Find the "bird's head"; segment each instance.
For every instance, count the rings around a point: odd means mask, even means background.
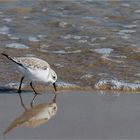
[[[53,88],[54,86],[55,91],[57,91],[56,84],[55,84],[57,80],[57,75],[54,70],[51,69],[51,76],[50,74],[51,78],[51,83],[53,83]]]

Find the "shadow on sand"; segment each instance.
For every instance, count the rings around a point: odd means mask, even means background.
[[[0,94],[17,94],[17,89],[4,86],[0,86]],[[21,94],[26,94],[30,93],[30,90],[22,90]]]

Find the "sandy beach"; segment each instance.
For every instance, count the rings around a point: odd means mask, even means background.
[[[46,93],[36,98],[34,107],[30,109],[30,102],[33,97],[32,91],[29,85],[31,81],[26,77],[23,82],[22,89],[23,100],[28,109],[24,113],[24,108],[21,106],[19,97],[16,93],[19,86],[22,75],[18,70],[16,66],[1,54],[0,57],[0,138],[11,139],[140,139],[140,49],[140,1],[94,0],[29,0],[0,0],[0,53],[4,53],[12,57],[34,57],[39,58],[48,62],[53,70],[57,73],[58,79],[56,83],[58,88],[58,95],[56,99],[56,104],[50,103],[53,98],[52,84],[48,86],[48,83],[37,83],[33,82],[34,87],[38,93]],[[7,135],[2,135],[6,129]],[[35,128],[27,128],[36,126]],[[46,77],[43,74],[43,79]]]
[[[64,93],[60,93],[57,97],[57,102],[58,110],[55,116],[50,119],[47,123],[42,125],[35,128],[30,128],[24,127],[12,129],[5,137],[7,139],[66,139],[115,139],[113,138],[120,139],[140,139],[140,132],[139,134],[140,127],[140,98],[138,94],[123,94],[119,95],[111,94],[106,94],[108,93],[102,94],[99,92],[86,92],[86,93],[78,91],[68,91]],[[12,121],[16,118],[21,115],[24,110],[20,104],[18,94],[10,94],[2,93],[0,99],[0,113],[1,111],[0,120],[0,126],[1,138],[3,137],[2,134]],[[36,103],[37,104],[48,102],[52,99],[53,95],[44,94],[37,98]],[[29,104],[32,95],[31,93],[23,94],[22,95],[24,99],[25,104]]]

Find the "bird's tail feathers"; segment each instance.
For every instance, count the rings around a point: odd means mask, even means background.
[[[17,64],[18,65],[22,66],[23,68],[24,66],[22,64],[17,62],[12,58],[6,54],[5,53],[1,53],[2,55],[6,57],[10,60]]]

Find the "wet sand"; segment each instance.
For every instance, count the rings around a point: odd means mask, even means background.
[[[65,92],[61,93],[57,96],[57,101],[58,109],[57,114],[48,121],[48,123],[42,125],[35,128],[29,128],[23,127],[14,129],[6,135],[6,139],[99,139],[97,138],[104,139],[111,139],[115,138],[120,139],[140,139],[140,132],[139,134],[140,127],[140,94],[121,94],[118,96],[114,94],[102,94],[98,92],[90,92],[70,91]],[[19,98],[17,94],[7,94],[3,92],[0,95],[0,125],[1,139],[2,137],[2,133],[9,125],[14,119],[21,115],[24,110],[20,105]],[[48,102],[54,97],[50,94],[45,94],[37,97],[36,104]],[[29,94],[22,94],[24,99],[25,104],[29,103],[33,95],[29,92]]]
[[[140,48],[139,38],[140,28],[139,14],[140,12],[140,1],[125,1],[99,0],[85,0],[69,1],[63,0],[59,1],[41,0],[35,0],[25,1],[18,0],[14,1],[6,0],[0,0],[0,39],[1,43],[0,48],[0,52],[3,52],[13,57],[33,56],[44,60],[48,62],[58,75],[59,81],[76,85],[85,88],[89,87],[99,89],[107,89],[130,92],[128,91],[140,92]],[[2,84],[19,81],[16,67],[12,67],[12,64],[7,59],[0,55],[0,75]],[[6,79],[4,76],[6,72]],[[15,71],[15,73],[11,72]]]

